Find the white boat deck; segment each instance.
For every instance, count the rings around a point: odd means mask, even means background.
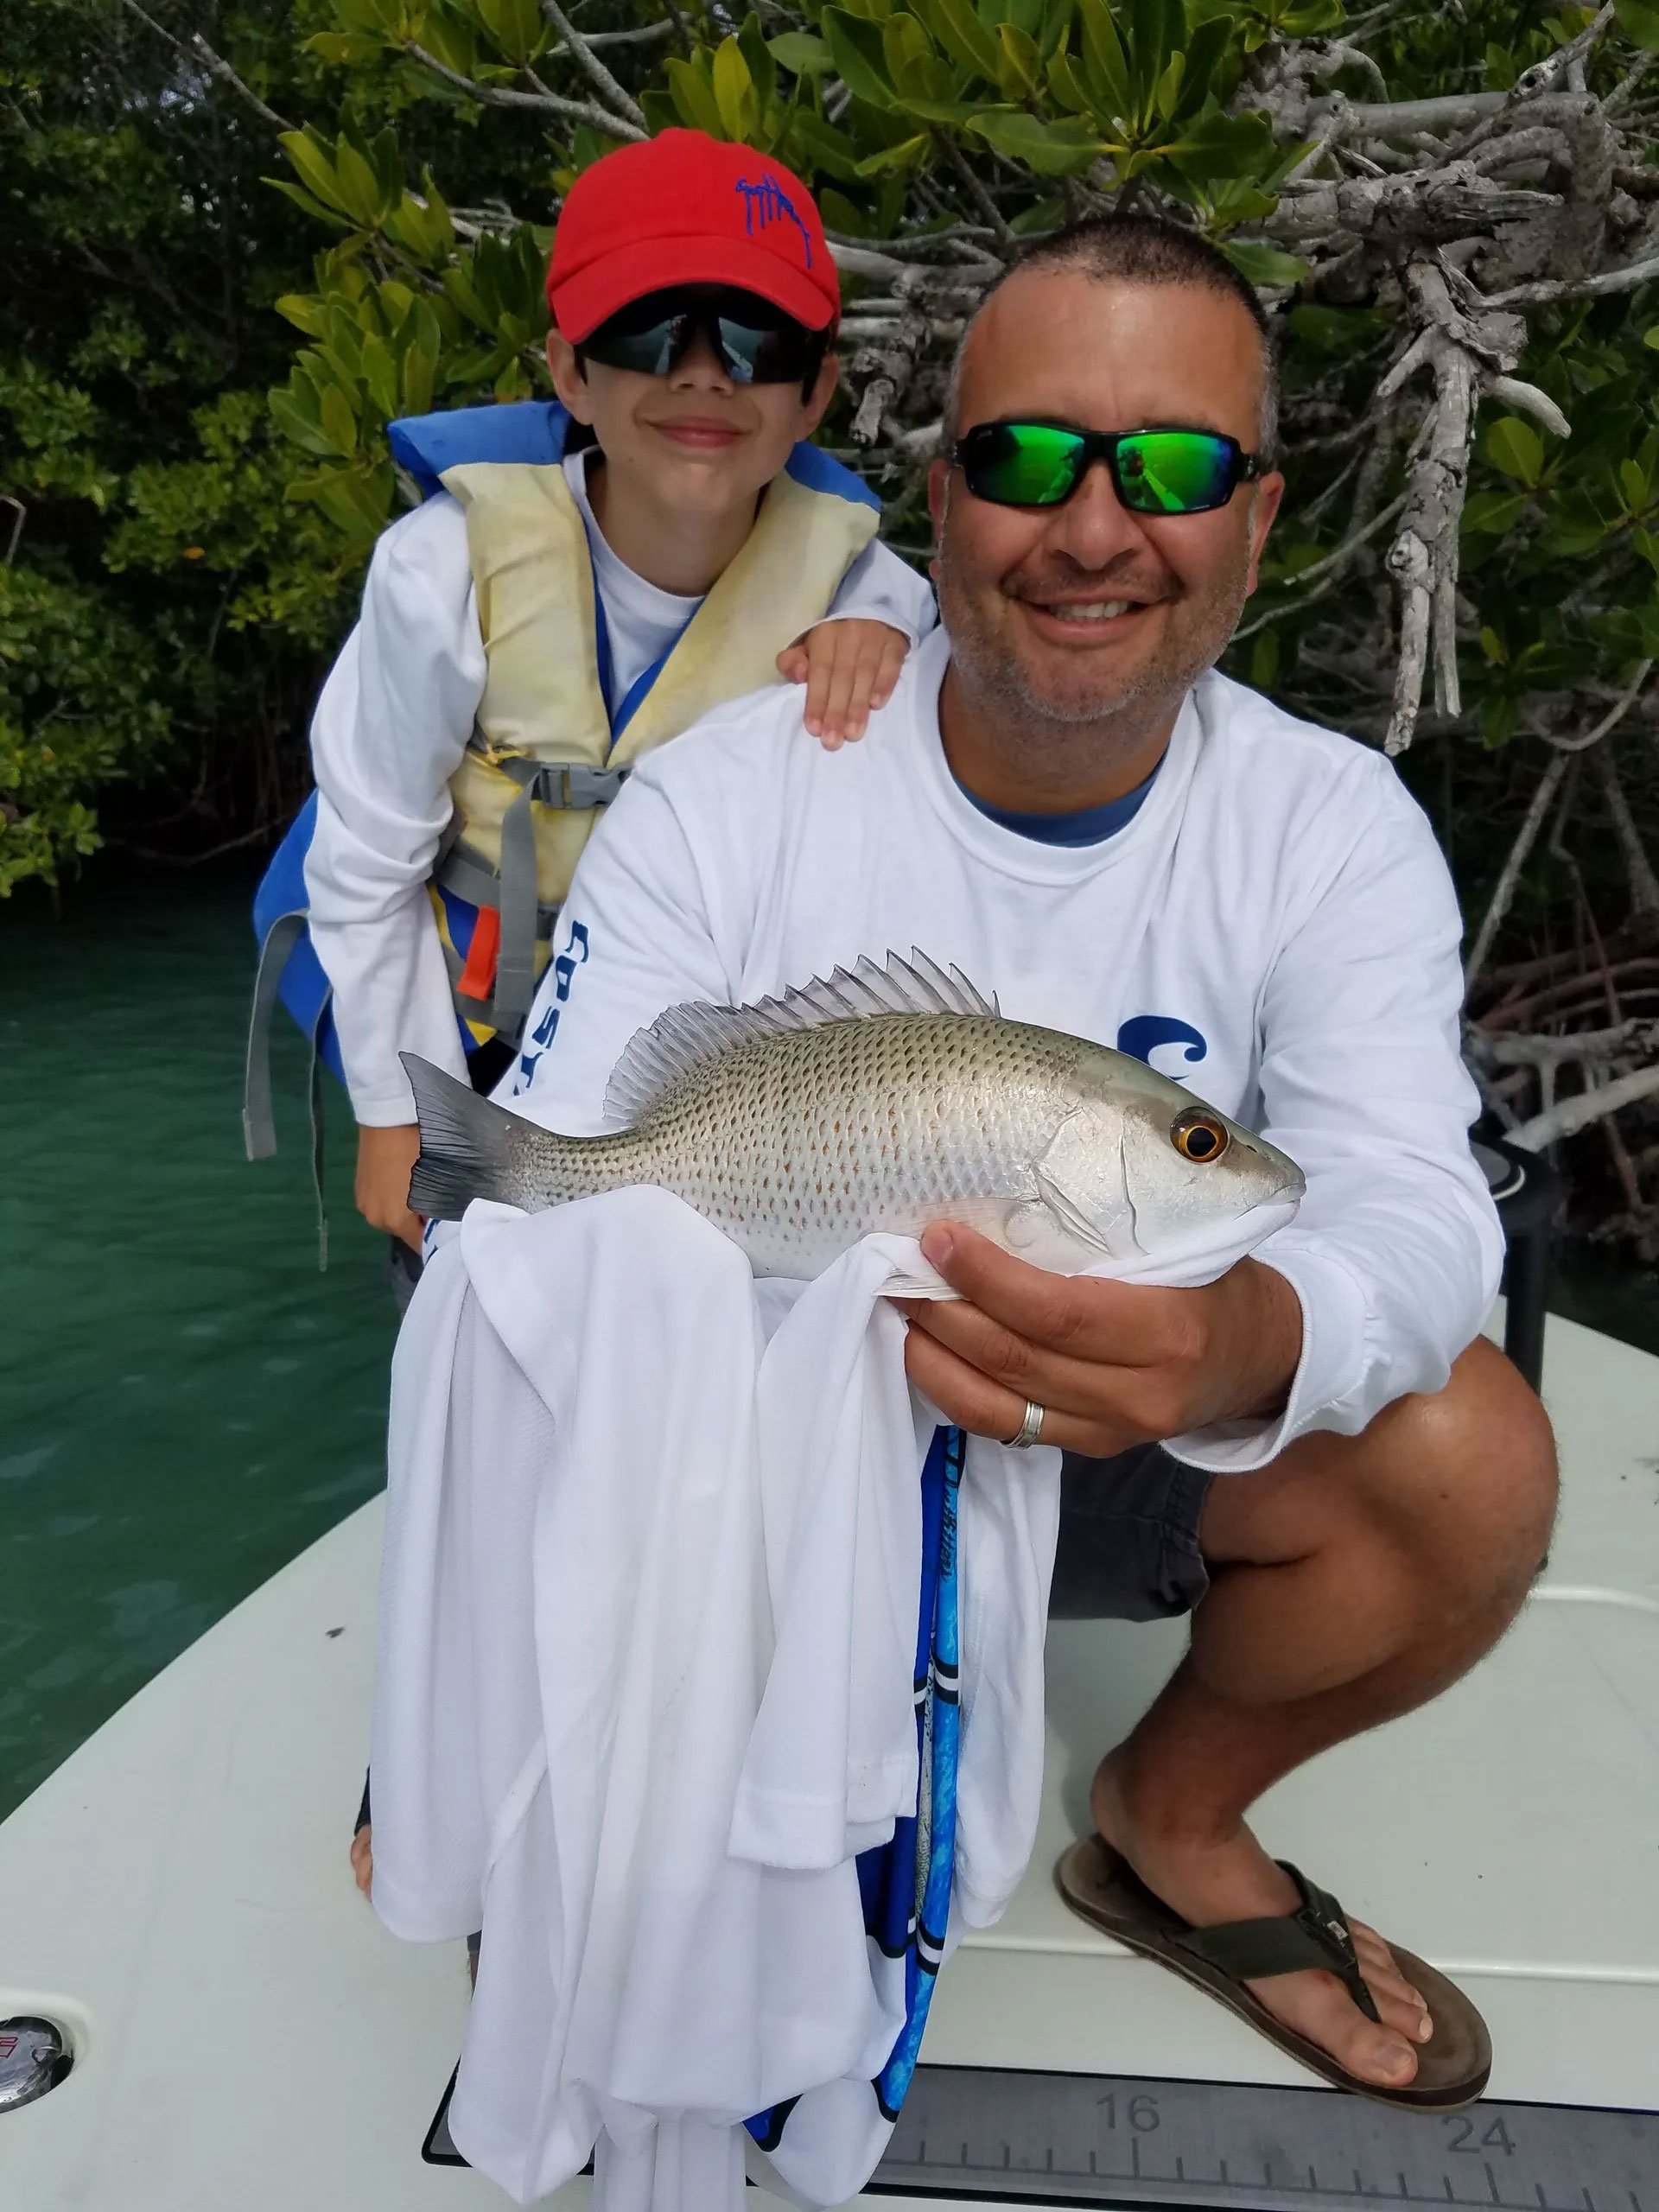
[[[423,2165],[418,2151],[459,2047],[468,1990],[461,1947],[410,1948],[385,1936],[352,1887],[345,1853],[368,1740],[379,1505],[361,1510],[228,1617],[115,1716],[0,1827],[0,2015],[41,2012],[70,2027],[77,2067],[59,2090],[0,2121],[0,2206],[32,2212],[470,2212],[506,2200],[468,2171]],[[1566,1466],[1564,1517],[1546,1578],[1499,1652],[1434,1706],[1322,1758],[1270,1794],[1256,1815],[1262,1834],[1360,1914],[1459,1977],[1486,2012],[1496,2046],[1493,2097],[1659,2110],[1659,1361],[1558,1319],[1551,1322],[1546,1388]],[[1180,1647],[1179,1627],[1065,1623],[1050,1631],[1050,1758],[1043,1825],[1030,1873],[1001,1928],[963,1946],[939,1984],[924,2062],[1305,2085],[1310,2078],[1213,2004],[1093,1934],[1058,1904],[1051,1865],[1084,1820],[1094,1759],[1147,1701]],[[549,2202],[575,2212],[588,2201],[580,2181]]]

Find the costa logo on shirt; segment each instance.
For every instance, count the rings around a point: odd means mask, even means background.
[[[582,924],[571,920],[563,950],[551,962],[555,992],[524,1041],[520,1059],[508,1096],[519,1096],[532,1085],[539,1061],[554,1039],[576,971],[589,957],[588,931]]]
[[[1182,1059],[1189,1065],[1202,1061],[1207,1054],[1207,1041],[1200,1031],[1178,1018],[1159,1014],[1139,1014],[1121,1025],[1116,1039],[1116,1050],[1150,1066],[1152,1052],[1165,1045],[1183,1046]]]

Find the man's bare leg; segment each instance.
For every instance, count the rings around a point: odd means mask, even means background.
[[[1359,1437],[1307,1436],[1256,1475],[1217,1478],[1209,1494],[1200,1535],[1212,1586],[1195,1615],[1188,1655],[1135,1730],[1101,1763],[1090,1801],[1097,1827],[1154,1893],[1195,1925],[1295,1911],[1294,1887],[1245,1824],[1246,1809],[1273,1783],[1324,1749],[1427,1701],[1468,1671],[1512,1621],[1546,1553],[1556,1498],[1554,1444],[1541,1407],[1507,1361],[1482,1339],[1460,1357],[1443,1392],[1395,1401]],[[1414,2044],[1433,2032],[1424,2006],[1375,1932],[1355,1923],[1356,1947],[1383,2024],[1366,2021],[1335,1975],[1310,1971],[1250,1985],[1270,2010],[1363,2079],[1397,2087],[1416,2072]],[[1310,1875],[1341,1893],[1341,1869],[1308,1868]]]

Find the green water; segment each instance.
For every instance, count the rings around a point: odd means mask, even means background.
[[[241,1055],[251,961],[247,879],[118,874],[105,862],[55,923],[38,899],[0,906],[0,1818],[129,1696],[240,1599],[376,1490],[382,1480],[385,1377],[395,1316],[384,1277],[385,1241],[360,1224],[349,1206],[352,1130],[342,1096],[327,1084],[332,1196],[330,1271],[317,1274],[304,1118],[304,1048],[280,1021],[274,1055],[282,1151],[274,1161],[245,1162],[239,1126]],[[1659,1278],[1592,1257],[1568,1266],[1554,1302],[1576,1318],[1659,1351]]]
[[[386,1370],[395,1314],[383,1277],[385,1243],[349,1211],[351,1127],[342,1096],[328,1084],[333,1198],[329,1272],[318,1274],[303,1109],[304,1048],[285,1021],[275,1056],[281,1153],[274,1161],[246,1163],[239,1130],[240,1065],[252,952],[246,879],[118,874],[106,867],[69,898],[63,921],[19,893],[0,914],[0,1817],[201,1630],[381,1484]]]

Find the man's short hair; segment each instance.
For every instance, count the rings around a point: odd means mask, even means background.
[[[1257,431],[1257,449],[1265,463],[1274,458],[1278,419],[1278,375],[1271,325],[1253,287],[1221,250],[1192,230],[1148,213],[1084,217],[1033,244],[988,290],[958,343],[948,380],[942,429],[944,451],[949,453],[959,432],[959,404],[963,365],[971,332],[989,300],[1014,274],[1075,270],[1099,282],[1116,280],[1145,285],[1196,287],[1238,302],[1249,315],[1261,339],[1264,373]]]

